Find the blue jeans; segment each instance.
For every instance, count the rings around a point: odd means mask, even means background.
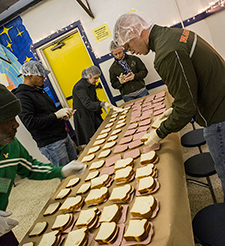
[[[50,162],[56,166],[63,166],[69,163],[70,161],[75,160],[77,159],[77,155],[74,143],[73,142],[69,135],[68,134],[66,138],[55,142],[46,146],[39,148],[40,152],[47,157],[47,158]]]
[[[139,98],[149,95],[149,93],[147,89],[145,87],[145,90],[136,96],[127,96],[129,95],[125,96],[127,95],[122,96],[123,100],[126,102]]]
[[[215,164],[215,168],[220,179],[222,184],[222,188],[225,196],[225,121],[223,122],[217,123],[203,129],[203,131],[204,137],[209,148],[210,153]]]

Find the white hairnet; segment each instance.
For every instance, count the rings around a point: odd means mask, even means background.
[[[117,43],[116,45],[114,41],[111,41],[110,46],[110,52],[112,52],[116,49],[124,49],[122,46],[118,46]]]
[[[96,75],[102,74],[101,73],[100,69],[96,66],[92,66],[90,67],[89,67],[83,70],[82,73],[82,78],[89,79]]]
[[[50,71],[45,68],[44,67],[40,62],[36,61],[29,61],[25,63],[21,66],[21,67],[19,71],[20,73],[21,74],[25,76],[37,75],[38,76],[44,76],[44,77],[50,73]]]
[[[113,38],[115,43],[120,46],[123,45],[131,40],[131,39],[139,37],[144,29],[148,29],[153,23],[153,21],[147,21],[135,13],[128,13],[123,15],[118,18],[114,27],[114,29]]]

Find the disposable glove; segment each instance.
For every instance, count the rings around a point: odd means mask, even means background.
[[[103,109],[105,112],[106,114],[108,111],[108,110],[105,104],[105,101],[103,99],[100,104],[100,105]]]
[[[61,109],[56,112],[55,113],[55,114],[58,120],[59,119],[63,119],[67,120],[72,116],[74,111],[70,108],[63,108]]]
[[[11,212],[4,211],[0,210],[0,237],[12,230],[15,226],[19,224],[19,222],[10,218],[6,218],[12,214]]]
[[[124,79],[124,83],[134,80],[134,76],[135,76],[133,72],[131,72],[125,76]]]
[[[112,103],[105,102],[105,106],[110,109],[113,109],[114,111],[119,113],[120,112],[124,111],[126,109],[119,108],[111,104]]]
[[[162,122],[166,120],[172,112],[173,110],[173,108],[170,108],[166,110],[163,114],[158,117],[157,118],[152,124],[152,128],[159,128]]]
[[[155,144],[160,142],[162,139],[163,138],[160,138],[157,134],[155,129],[154,131],[150,132],[148,136],[148,140],[144,142],[144,144],[150,147],[151,147]]]
[[[173,110],[173,108],[170,108],[166,110],[163,114],[159,116],[159,119],[162,120],[167,119],[172,112]]]
[[[121,84],[125,83],[125,78],[124,80],[125,76],[125,75],[121,73],[119,77],[118,75],[117,77],[120,83]]]
[[[79,176],[82,175],[85,171],[87,167],[87,165],[79,161],[75,160],[72,161],[63,167],[61,171],[62,172],[62,176],[65,178],[71,175],[77,174],[75,175]]]

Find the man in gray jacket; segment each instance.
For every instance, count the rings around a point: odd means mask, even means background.
[[[162,122],[158,129],[150,133],[146,144],[150,146],[160,141],[170,133],[179,131],[194,118],[197,123],[204,127],[204,136],[215,164],[217,173],[221,180],[224,194],[225,194],[225,95],[225,62],[219,54],[204,40],[195,33],[186,29],[162,27],[146,21],[135,13],[130,13],[121,16],[116,22],[114,30],[114,42],[122,46],[133,54],[141,54],[146,55],[151,51],[155,52],[154,67],[168,88],[169,92],[173,97],[174,101],[172,106],[173,110],[169,110],[170,114],[168,118]]]

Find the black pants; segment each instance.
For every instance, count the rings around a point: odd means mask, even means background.
[[[0,246],[18,246],[19,244],[19,243],[14,234],[12,231],[9,232],[0,237]]]

